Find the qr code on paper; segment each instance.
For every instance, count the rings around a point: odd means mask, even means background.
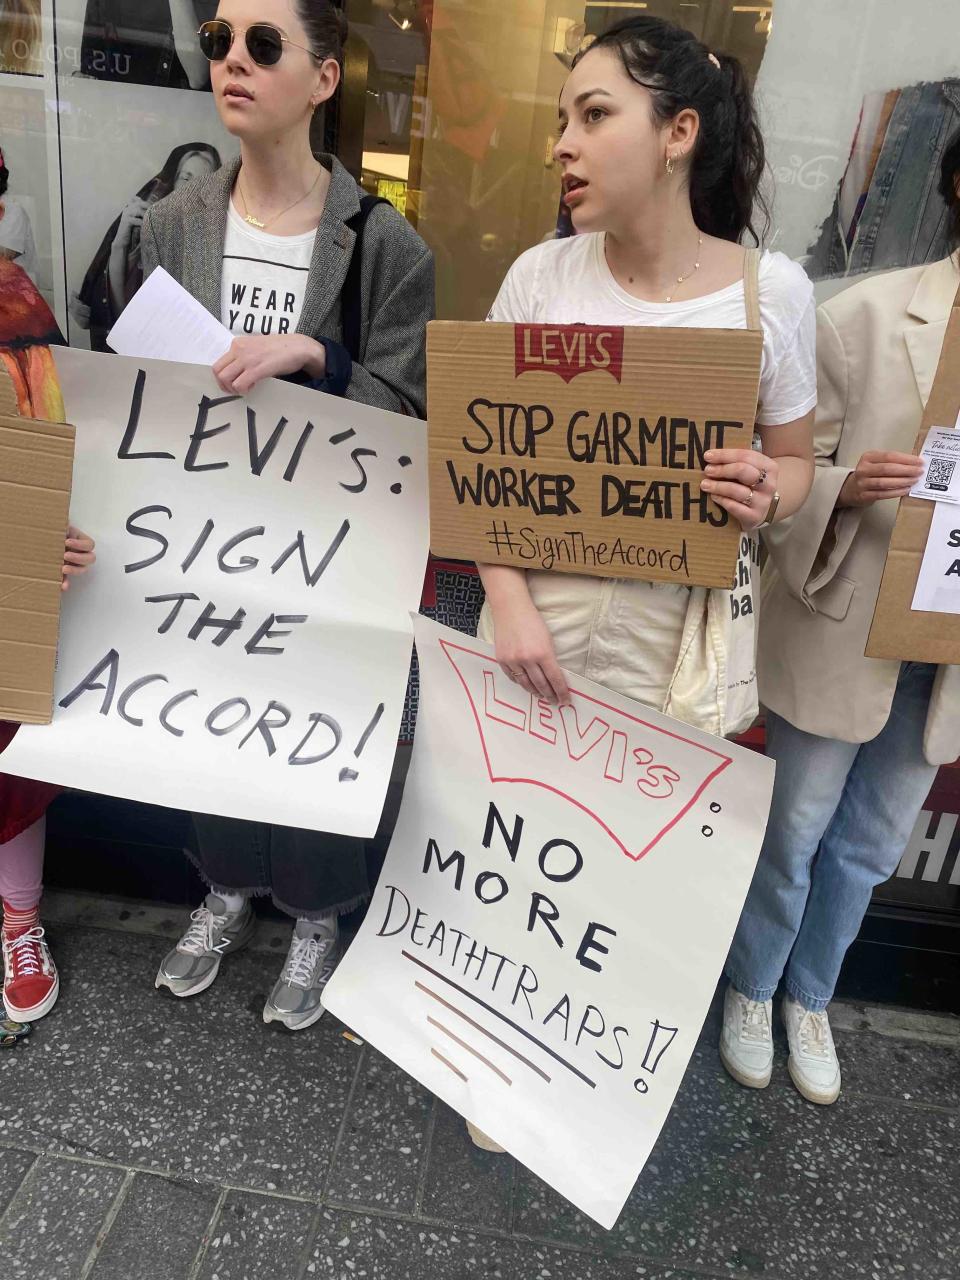
[[[940,492],[947,492],[955,469],[957,464],[956,460],[933,459],[930,463],[924,484],[925,488]]]

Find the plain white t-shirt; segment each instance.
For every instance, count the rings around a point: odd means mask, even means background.
[[[300,318],[316,237],[316,230],[295,236],[276,236],[253,227],[242,219],[231,203],[228,210],[222,265],[222,322],[233,334],[262,335],[294,333]]]
[[[589,233],[541,243],[527,251],[511,266],[487,319],[494,321],[537,324],[632,325],[742,329],[747,327],[743,281],[697,299],[656,304],[633,297],[619,286],[606,263],[603,233]],[[764,252],[759,265],[759,302],[763,339],[758,416],[759,425],[777,425],[799,419],[816,406],[816,317],[813,287],[802,267],[781,253]]]
[[[34,236],[29,217],[24,208],[13,198],[5,196],[2,201],[4,209],[3,215],[0,219],[0,247],[16,254],[15,262],[25,270],[36,285],[37,279],[37,256]]]

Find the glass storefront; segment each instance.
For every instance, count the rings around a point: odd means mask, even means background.
[[[436,254],[438,317],[471,320],[485,316],[508,266],[522,251],[557,232],[559,180],[553,159],[558,97],[571,58],[612,21],[637,13],[665,17],[694,31],[709,48],[738,55],[755,85],[767,146],[774,213],[767,244],[803,262],[823,299],[865,273],[934,261],[946,255],[946,226],[935,184],[946,139],[960,126],[960,43],[956,38],[956,0],[698,0],[344,0],[351,27],[342,93],[316,124],[316,143],[335,151],[368,190],[391,200]],[[69,343],[103,349],[105,334],[139,281],[139,222],[148,204],[218,165],[235,151],[213,108],[207,73],[191,39],[197,23],[217,11],[212,0],[7,0],[0,5],[0,145],[10,175],[8,196],[26,211],[35,248],[29,269]],[[886,900],[960,913],[960,771],[944,770],[900,873],[880,895]],[[123,258],[121,288],[108,280],[108,262]]]

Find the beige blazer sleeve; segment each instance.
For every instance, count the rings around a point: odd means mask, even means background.
[[[816,469],[812,490],[803,506],[790,518],[763,531],[765,544],[775,566],[790,593],[805,604],[812,613],[817,611],[817,593],[829,585],[848,552],[856,534],[863,513],[861,509],[836,509],[837,496],[852,468],[836,464],[836,454],[847,415],[849,392],[847,357],[839,332],[822,307],[817,312],[817,359],[818,403],[815,421],[815,449]]]

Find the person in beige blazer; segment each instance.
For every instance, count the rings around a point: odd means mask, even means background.
[[[826,1012],[846,950],[857,934],[874,888],[894,872],[939,765],[960,756],[960,667],[874,660],[863,656],[898,504],[923,470],[913,450],[938,363],[948,317],[960,285],[957,251],[948,259],[867,279],[829,300],[818,312],[816,451],[818,466],[811,496],[798,512],[765,533],[769,556],[761,587],[758,666],[760,700],[767,708],[767,753],[778,762],[773,802],[761,856],[726,966],[728,979],[720,1051],[725,1067],[741,1084],[762,1089],[772,1075],[771,997],[785,978],[783,1011],[790,1051],[787,1070],[800,1092],[812,1102],[832,1103],[840,1092],[840,1070]],[[940,183],[956,249],[960,249],[960,133],[945,152]]]

